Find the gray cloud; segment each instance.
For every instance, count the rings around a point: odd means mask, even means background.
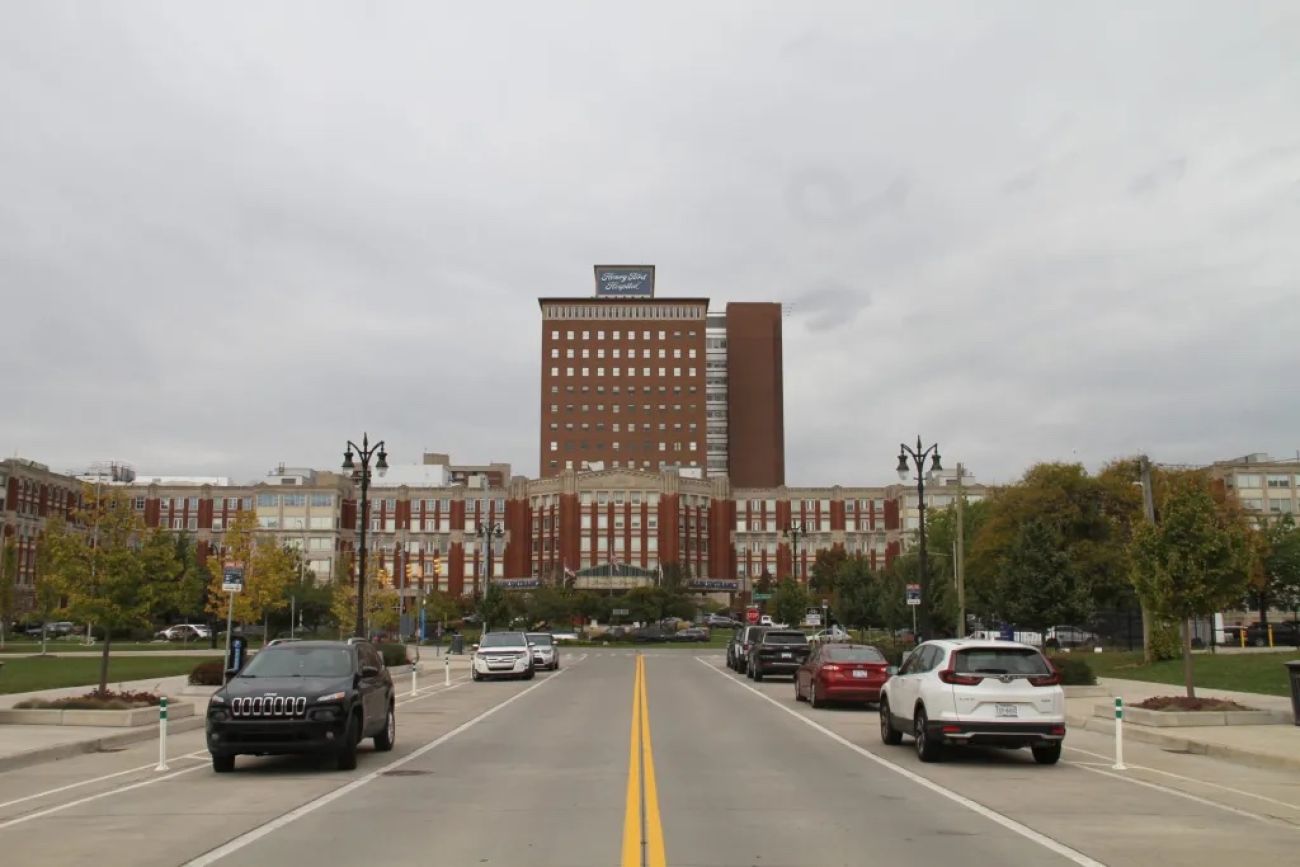
[[[1258,450],[1294,453],[1300,406],[1284,397],[1300,356],[1296,250],[1300,58],[1278,41],[1300,22],[1280,1],[1246,17],[1214,4],[1074,7],[828,2],[810,10],[736,0],[715,4],[662,3],[639,13],[603,5],[516,3],[507,10],[465,4],[292,2],[198,8],[176,4],[8,4],[0,14],[0,223],[0,452],[37,457],[63,470],[110,457],[153,471],[257,476],[279,461],[334,466],[345,440],[369,429],[403,462],[432,447],[466,461],[507,460],[528,475],[537,472],[539,295],[589,293],[593,262],[655,262],[662,294],[785,302],[787,470],[791,483],[879,483],[891,479],[897,442],[920,434],[988,479],[1013,479],[1033,460],[1077,457],[1092,465],[1143,448],[1164,461],[1197,462]]]

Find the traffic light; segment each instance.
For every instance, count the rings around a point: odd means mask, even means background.
[[[408,562],[405,567],[405,574],[408,582],[422,577],[419,565],[415,563]]]
[[[386,569],[380,568],[377,573],[377,583],[380,588],[386,589],[390,584],[390,576]]]
[[[441,559],[440,552],[435,550],[431,556],[431,561],[433,576],[436,578],[441,576]]]

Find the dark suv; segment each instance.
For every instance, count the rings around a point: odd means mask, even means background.
[[[761,681],[766,674],[785,674],[794,675],[810,654],[810,645],[806,635],[798,630],[767,628],[749,649],[747,661],[746,674],[752,679]]]
[[[273,643],[255,655],[244,669],[213,695],[207,710],[206,735],[214,772],[232,772],[238,754],[326,753],[335,756],[339,770],[353,770],[357,763],[357,746],[362,739],[373,736],[376,751],[392,750],[395,740],[394,686],[380,654],[368,641],[353,639],[346,641],[304,641]]]
[[[727,647],[727,663],[729,667],[738,672],[746,672],[748,650],[767,627],[755,625],[745,625],[736,629]]]

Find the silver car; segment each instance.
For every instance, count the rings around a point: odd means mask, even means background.
[[[555,671],[559,669],[559,649],[553,635],[549,633],[527,633],[527,640],[531,646],[534,666],[546,670]]]
[[[482,636],[479,644],[474,645],[474,652],[471,665],[471,679],[477,681],[495,677],[533,678],[535,669],[528,640],[523,632],[512,631],[508,632],[491,632]]]

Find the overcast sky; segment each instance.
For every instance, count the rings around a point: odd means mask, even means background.
[[[938,440],[948,465],[962,459],[982,480],[1010,481],[1036,460],[1101,461],[1145,449],[1159,462],[1205,462],[1258,450],[1294,457],[1300,434],[1300,3],[1226,3],[647,3],[639,13],[620,3],[72,3],[0,2],[0,454],[35,458],[61,471],[116,458],[147,472],[259,477],[278,462],[334,468],[347,438],[382,435],[395,462],[413,462],[427,448],[464,462],[511,461],[517,473],[537,474],[540,296],[591,294],[593,263],[655,263],[659,295],[784,302],[787,483],[888,484],[900,439]]]

